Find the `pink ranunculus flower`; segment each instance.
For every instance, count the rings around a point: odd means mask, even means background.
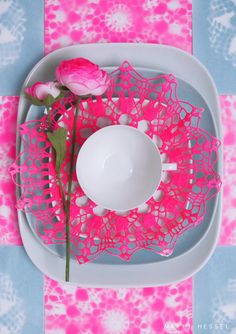
[[[30,87],[28,87],[25,89],[25,93],[26,93],[32,97],[42,101],[49,95],[51,95],[55,100],[60,94],[60,90],[58,87],[58,83],[51,81],[43,83],[41,82],[36,82],[35,84]]]
[[[109,76],[107,72],[99,68],[99,66],[93,63],[86,59],[82,58],[74,58],[76,59],[65,60],[60,63],[56,70],[56,77],[59,83],[68,88],[74,94],[79,96],[83,96],[91,94],[96,96],[101,95],[106,91],[110,82]]]

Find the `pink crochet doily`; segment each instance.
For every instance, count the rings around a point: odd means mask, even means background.
[[[160,151],[164,162],[178,162],[178,171],[163,172],[162,181],[154,196],[140,207],[131,211],[122,213],[109,211],[99,207],[85,196],[77,181],[75,171],[73,175],[73,191],[71,203],[71,251],[81,264],[92,260],[105,251],[128,261],[137,250],[148,249],[165,256],[172,254],[177,238],[190,228],[200,223],[204,215],[206,202],[219,191],[221,184],[220,177],[214,170],[220,141],[199,127],[201,110],[187,102],[178,100],[176,92],[177,80],[173,75],[163,75],[150,79],[143,78],[129,63],[124,62],[121,67],[111,74],[111,84],[105,96],[93,98],[80,102],[80,109],[77,127],[77,138],[76,155],[87,137],[102,127],[114,124],[124,124],[138,128],[153,139]],[[65,244],[65,218],[54,165],[54,160],[51,146],[44,130],[48,127],[46,114],[41,119],[26,122],[19,127],[23,143],[23,149],[12,166],[11,173],[15,180],[20,176],[21,197],[18,201],[18,208],[35,215],[35,229],[44,244]],[[53,127],[63,126],[68,129],[67,152],[62,169],[61,177],[65,188],[68,180],[68,168],[71,157],[70,151],[75,107],[75,97],[69,94],[66,98],[53,105]]]

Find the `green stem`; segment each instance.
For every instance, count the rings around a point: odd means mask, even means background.
[[[49,126],[51,119],[51,115],[50,114],[51,108],[48,106],[46,106],[47,112],[47,121]]]
[[[66,222],[66,264],[65,277],[65,281],[69,281],[70,265],[70,216],[71,196],[72,184],[72,180],[74,165],[75,146],[76,138],[76,131],[78,116],[79,110],[79,106],[80,98],[77,99],[75,114],[73,127],[72,142],[70,168],[69,174],[68,189],[67,203]]]
[[[67,217],[68,214],[68,211],[66,199],[63,187],[62,182],[60,178],[60,172],[58,173],[57,171],[57,175],[59,186],[62,199],[63,207],[64,211]]]

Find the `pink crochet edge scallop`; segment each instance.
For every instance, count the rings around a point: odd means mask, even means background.
[[[178,237],[190,228],[200,223],[204,215],[206,202],[219,191],[221,184],[220,176],[214,170],[220,141],[199,127],[201,110],[187,102],[179,100],[176,93],[177,79],[172,75],[163,75],[150,79],[143,78],[127,61],[122,66],[111,74],[111,83],[105,97],[94,97],[80,103],[80,111],[77,126],[76,155],[87,137],[102,127],[114,124],[126,124],[140,129],[153,139],[158,147],[165,162],[178,162],[178,170],[163,173],[162,181],[154,196],[140,207],[122,214],[100,208],[85,196],[77,181],[75,171],[73,175],[73,193],[71,201],[71,250],[80,264],[92,260],[105,251],[128,261],[137,250],[147,249],[168,257],[173,251]],[[35,230],[45,244],[65,243],[65,218],[55,170],[52,150],[44,130],[48,127],[46,115],[40,119],[24,123],[19,127],[23,143],[23,149],[10,170],[14,180],[19,174],[21,182],[21,197],[18,201],[18,208],[32,214],[35,218]],[[71,157],[70,150],[75,107],[75,97],[69,94],[66,98],[54,104],[52,111],[53,115],[52,127],[64,126],[68,129],[67,152],[61,175],[64,186],[68,180],[68,167]]]

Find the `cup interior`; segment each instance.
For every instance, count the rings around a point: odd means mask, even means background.
[[[159,185],[161,178],[162,168],[162,164],[159,150],[151,139],[145,134],[139,130],[133,127],[124,125],[113,125],[101,129],[89,137],[83,145],[78,155],[76,167],[77,177],[81,187],[87,196],[98,205],[109,210],[122,211],[130,210],[139,206],[145,202],[152,196]]]

